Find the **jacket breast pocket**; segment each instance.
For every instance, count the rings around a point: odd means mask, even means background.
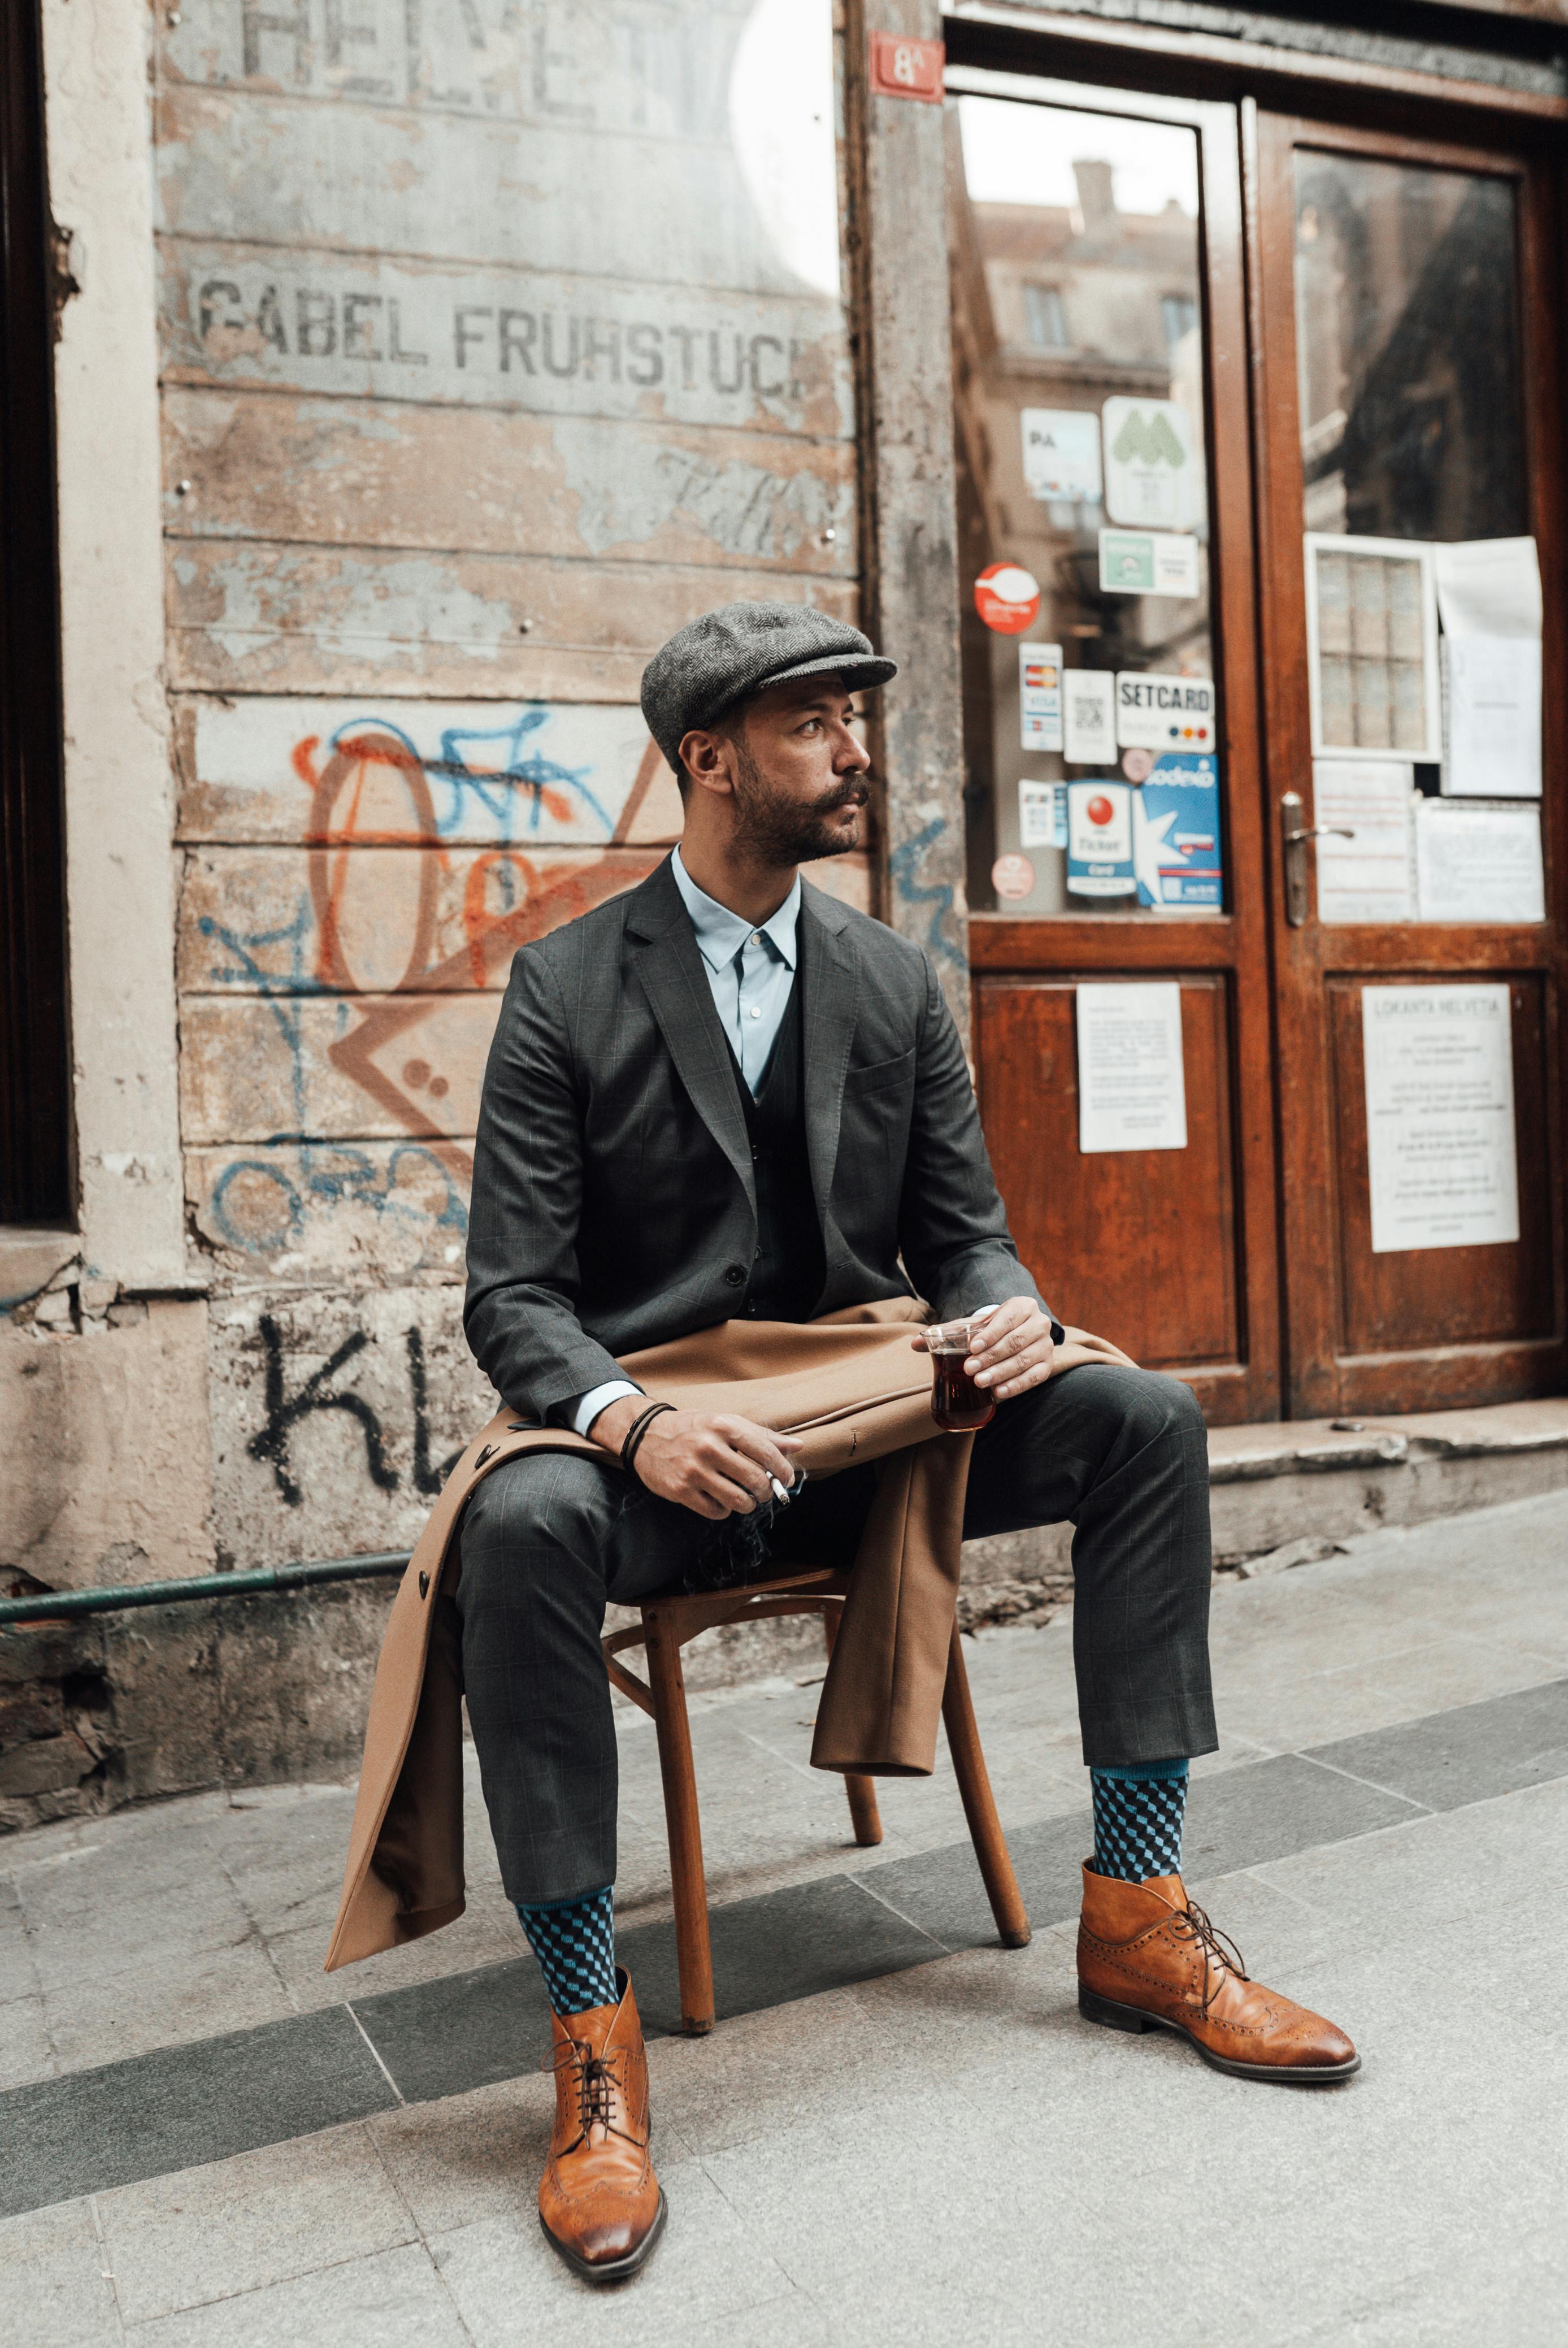
[[[913,1085],[915,1064],[915,1050],[912,1048],[889,1059],[850,1069],[845,1076],[844,1096],[846,1103],[862,1100],[880,1094]]]

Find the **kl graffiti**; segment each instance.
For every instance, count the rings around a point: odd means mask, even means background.
[[[313,1415],[341,1414],[356,1421],[365,1443],[366,1473],[377,1488],[388,1494],[399,1489],[401,1478],[390,1462],[383,1420],[361,1394],[339,1389],[332,1383],[371,1341],[363,1330],[353,1332],[292,1395],[288,1392],[283,1333],[271,1315],[263,1314],[257,1323],[264,1352],[263,1425],[246,1445],[248,1457],[271,1468],[277,1491],[286,1507],[302,1507],[304,1494],[294,1474],[292,1444],[294,1430]],[[412,1483],[418,1494],[435,1498],[461,1455],[460,1446],[437,1465],[432,1457],[426,1362],[422,1333],[413,1325],[404,1333],[413,1430]]]

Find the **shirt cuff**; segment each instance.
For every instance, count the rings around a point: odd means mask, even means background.
[[[640,1394],[643,1390],[631,1382],[623,1379],[603,1383],[583,1395],[573,1408],[571,1421],[572,1430],[587,1437],[594,1419],[609,1404],[624,1396]]]

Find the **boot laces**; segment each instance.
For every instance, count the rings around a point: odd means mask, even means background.
[[[615,2067],[623,2050],[618,2048],[606,2054],[594,2054],[588,2041],[568,2039],[555,2048],[540,2068],[556,2075],[575,2066],[579,2135],[573,2147],[589,2139],[594,2126],[641,2148],[642,2140],[614,2123],[616,2098],[624,2087]]]
[[[1178,1941],[1190,1941],[1202,1952],[1205,1972],[1202,2012],[1204,2020],[1228,1973],[1244,1982],[1250,1979],[1240,1952],[1230,1937],[1213,1926],[1206,1912],[1189,1900],[1185,1909],[1172,1912],[1170,1929]]]

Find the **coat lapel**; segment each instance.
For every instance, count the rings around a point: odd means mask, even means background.
[[[830,1212],[845,1076],[854,1028],[859,983],[859,962],[841,906],[809,883],[803,883],[800,919],[799,983],[803,985],[804,1086],[809,1159],[823,1240],[830,1260],[836,1236]]]
[[[756,1200],[748,1136],[727,1049],[696,937],[666,860],[632,895],[625,928],[634,945],[634,969],[681,1079],[696,1109],[742,1182],[755,1214]]]

